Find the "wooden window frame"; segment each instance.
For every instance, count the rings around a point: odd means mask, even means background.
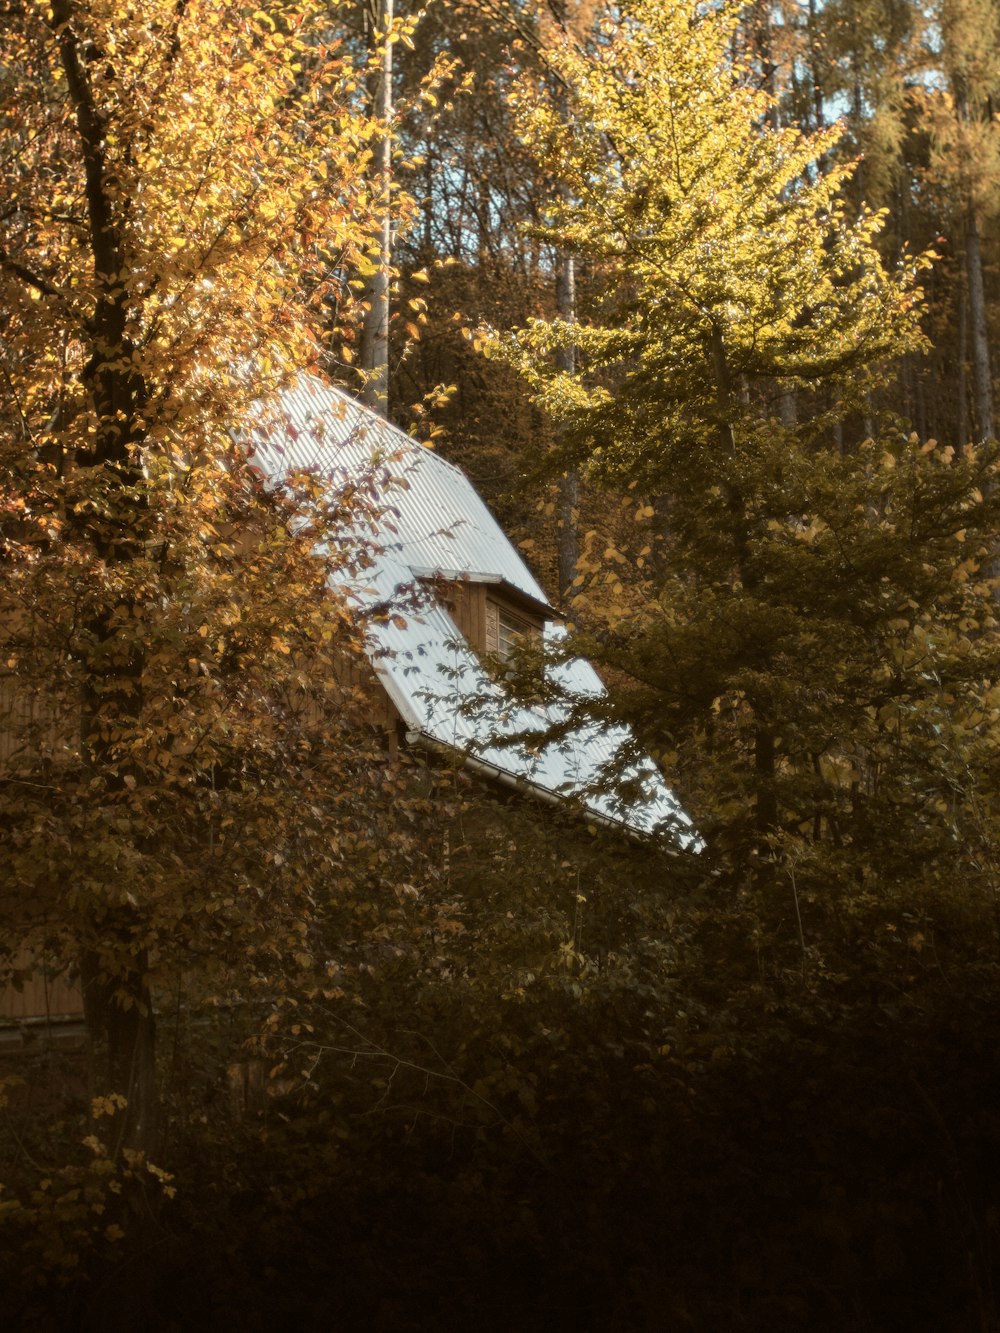
[[[487,596],[485,612],[485,651],[488,656],[502,665],[509,663],[515,652],[519,643],[541,644],[544,631],[544,621],[513,607],[504,600]]]

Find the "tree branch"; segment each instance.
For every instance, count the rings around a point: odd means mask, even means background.
[[[18,278],[28,286],[42,294],[57,299],[65,304],[67,299],[59,289],[24,265],[11,258],[4,250],[0,249],[0,268]]]

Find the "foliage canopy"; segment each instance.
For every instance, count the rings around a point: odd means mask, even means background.
[[[361,482],[343,495],[324,494],[306,480],[290,498],[263,492],[234,441],[253,404],[316,358],[331,291],[349,317],[348,272],[362,262],[373,222],[365,171],[373,131],[357,99],[357,75],[332,34],[327,8],[276,4],[259,11],[193,0],[132,4],[56,2],[5,6],[5,65],[0,77],[0,177],[4,202],[0,243],[0,462],[2,466],[5,745],[9,753],[3,783],[4,913],[31,928],[26,945],[63,963],[79,954],[90,1028],[107,1050],[107,1084],[129,1102],[117,1144],[156,1145],[151,979],[182,981],[196,959],[203,980],[240,962],[258,979],[311,965],[310,925],[320,897],[374,873],[391,852],[375,834],[379,805],[366,797],[385,758],[357,719],[366,706],[358,666],[364,627],[331,592],[315,546],[329,526],[376,503]],[[362,549],[335,558],[363,561]]]

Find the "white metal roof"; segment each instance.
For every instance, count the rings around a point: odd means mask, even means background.
[[[390,603],[417,580],[436,576],[502,583],[543,611],[550,609],[544,592],[465,475],[454,466],[315,377],[303,375],[273,404],[265,405],[251,433],[254,465],[276,484],[295,471],[314,472],[338,489],[374,475],[382,517],[376,519],[373,564],[351,579],[351,592],[365,605]],[[590,812],[643,832],[669,829],[680,845],[696,851],[701,844],[692,824],[650,760],[641,756],[623,764],[618,786],[601,778],[634,743],[626,729],[588,721],[557,741],[532,743],[523,736],[566,720],[566,705],[530,708],[513,702],[501,684],[492,679],[442,604],[428,596],[420,606],[372,625],[368,652],[382,683],[411,734],[456,750],[508,782],[534,788],[544,795],[578,797]],[[553,669],[553,676],[572,696],[602,697],[605,688],[590,664],[578,659]],[[551,626],[548,633],[553,638],[563,631]]]

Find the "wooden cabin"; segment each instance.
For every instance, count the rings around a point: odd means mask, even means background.
[[[373,666],[411,744],[445,748],[500,781],[546,798],[576,800],[589,816],[640,834],[667,832],[681,848],[698,849],[698,835],[651,759],[617,762],[635,743],[626,728],[589,722],[546,744],[538,734],[567,720],[569,703],[530,704],[512,697],[498,666],[524,636],[554,642],[564,633],[557,611],[462,470],[314,377],[304,375],[274,403],[268,404],[250,432],[251,463],[276,487],[298,470],[312,472],[336,489],[376,467],[383,509],[372,566],[344,585],[361,607],[392,603],[405,590],[420,586],[427,593],[416,612],[385,618],[371,627],[369,648]],[[591,665],[578,659],[547,668],[550,680],[568,699],[599,700],[606,691]]]
[[[404,744],[449,754],[488,779],[550,802],[574,800],[588,817],[642,835],[666,831],[679,847],[695,851],[701,845],[693,826],[650,759],[618,763],[617,781],[606,778],[623,749],[635,749],[626,729],[590,721],[549,742],[539,736],[567,718],[568,699],[600,699],[605,689],[591,665],[578,659],[545,669],[566,699],[544,704],[513,698],[501,668],[521,640],[555,641],[563,632],[557,611],[462,471],[318,379],[304,375],[276,401],[262,406],[246,435],[249,460],[269,485],[280,487],[295,473],[309,471],[335,488],[375,478],[379,501],[375,531],[332,533],[331,540],[366,543],[370,560],[361,573],[337,575],[338,584],[364,610],[407,603],[406,611],[371,618],[368,641],[374,717]],[[0,1022],[10,1042],[42,1025],[82,1023],[82,1002],[72,977],[50,975],[44,958],[18,958],[19,985],[0,996]],[[15,761],[0,730],[0,774]],[[13,701],[17,707],[34,707],[30,701]]]

